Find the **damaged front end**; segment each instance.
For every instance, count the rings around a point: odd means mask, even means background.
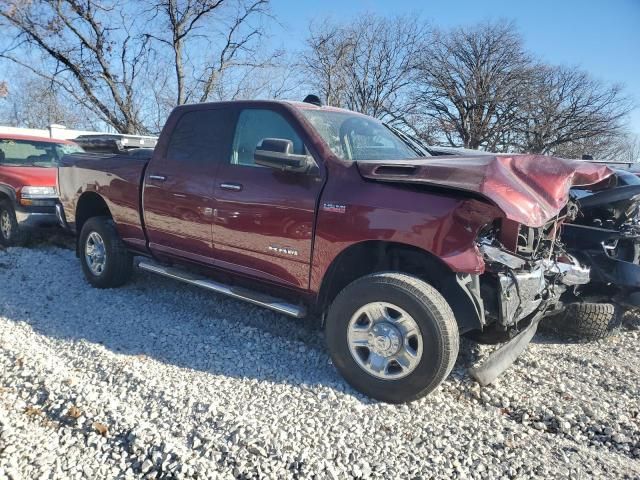
[[[483,384],[490,383],[525,349],[542,317],[561,312],[566,300],[573,301],[590,281],[591,265],[564,244],[559,234],[564,223],[575,223],[579,213],[577,204],[570,199],[570,189],[575,188],[606,188],[614,172],[605,166],[538,155],[498,155],[484,153],[480,155],[437,157],[388,162],[383,160],[356,162],[362,178],[373,181],[420,185],[453,195],[458,194],[478,200],[492,206],[497,214],[486,218],[487,225],[478,229],[462,216],[461,223],[466,223],[465,231],[474,233],[476,261],[485,271],[480,274],[465,272],[455,274],[465,302],[473,307],[464,309],[465,316],[477,316],[470,323],[463,318],[459,323],[478,326],[465,331],[487,333],[493,329],[509,340],[484,365],[471,372]]]
[[[564,295],[574,296],[578,289],[590,282],[590,268],[568,252],[560,238],[561,224],[576,214],[573,205],[569,205],[555,218],[541,227],[535,228],[517,224],[504,219],[489,228],[479,236],[477,246],[485,261],[485,273],[480,277],[481,292],[484,305],[486,323],[493,329],[504,332],[510,340],[496,351],[483,365],[471,370],[471,374],[483,385],[491,383],[524,351],[534,334],[541,319],[564,309]]]
[[[485,314],[488,320],[493,320],[498,328],[505,330],[518,326],[519,322],[525,321],[535,312],[540,310],[549,311],[561,309],[561,298],[566,291],[590,282],[590,269],[567,251],[559,238],[560,227],[567,215],[557,217],[542,227],[536,228],[519,225],[505,229],[514,236],[509,238],[503,229],[494,227],[480,236],[478,242],[478,247],[485,261],[486,270],[481,279],[482,296],[486,307]]]

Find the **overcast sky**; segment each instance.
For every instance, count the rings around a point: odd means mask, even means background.
[[[272,6],[274,13],[283,26],[275,31],[275,41],[291,48],[302,46],[310,19],[328,15],[337,20],[347,20],[363,12],[371,12],[386,15],[415,13],[441,27],[469,24],[489,19],[501,18],[514,20],[524,37],[527,49],[550,63],[581,66],[603,81],[624,84],[627,92],[635,101],[638,106],[632,115],[630,129],[640,135],[640,0],[532,0],[528,1],[506,0],[273,0]]]

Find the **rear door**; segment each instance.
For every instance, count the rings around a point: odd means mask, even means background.
[[[214,204],[213,198],[214,180],[219,162],[228,158],[235,119],[233,111],[226,107],[207,106],[206,108],[185,111],[170,121],[174,126],[169,125],[170,135],[166,142],[159,145],[146,171],[143,198],[143,206],[145,225],[151,251],[160,256],[180,257],[202,263],[211,263],[213,254],[212,231]]]
[[[222,162],[218,171],[214,193],[216,204],[214,235],[215,261],[218,266],[275,283],[303,289],[308,288],[316,205],[323,185],[323,176],[321,167],[305,174],[282,171],[256,165],[253,156],[257,145],[265,138],[276,138],[292,140],[295,153],[305,154],[304,132],[289,112],[282,108],[244,108],[239,113],[230,153]]]

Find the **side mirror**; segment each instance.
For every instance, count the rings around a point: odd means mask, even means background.
[[[293,154],[293,142],[287,139],[265,138],[257,145],[254,155],[254,159],[256,164],[284,171],[289,171],[301,173],[306,173],[314,163],[309,155]]]

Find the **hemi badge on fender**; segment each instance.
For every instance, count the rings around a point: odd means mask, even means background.
[[[339,213],[345,213],[346,211],[346,206],[341,204],[329,203],[324,203],[322,209],[322,210],[330,212]]]

